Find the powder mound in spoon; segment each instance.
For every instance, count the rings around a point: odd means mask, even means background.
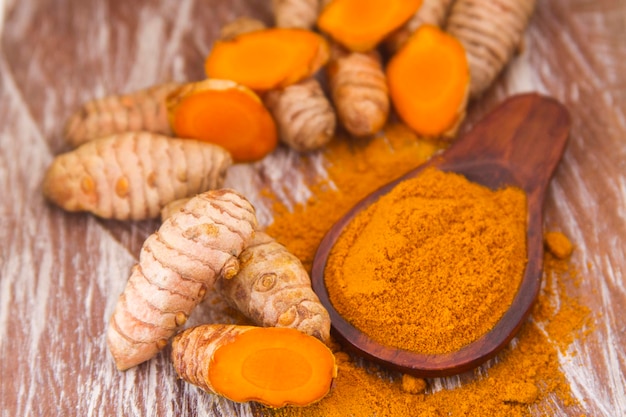
[[[380,344],[423,354],[437,354],[453,352],[478,339],[494,326],[510,306],[522,279],[526,263],[526,195],[520,188],[508,187],[495,191],[470,181],[460,175],[428,168],[415,178],[404,181],[360,214],[347,226],[331,252],[325,271],[325,281],[333,306],[346,320]]]

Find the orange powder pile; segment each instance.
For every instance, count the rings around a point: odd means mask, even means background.
[[[511,344],[492,361],[476,370],[457,377],[426,379],[426,390],[402,388],[402,375],[385,371],[363,360],[355,360],[343,352],[336,352],[339,370],[331,392],[318,403],[305,407],[288,407],[275,410],[259,407],[254,409],[255,415],[286,417],[328,417],[485,416],[504,417],[554,415],[553,402],[568,409],[572,415],[584,415],[572,397],[568,383],[560,370],[558,354],[588,326],[590,311],[569,294],[567,284],[576,270],[566,259],[559,259],[547,253],[545,264],[545,284],[530,319]],[[336,220],[365,195],[423,162],[437,150],[437,146],[420,140],[402,126],[390,126],[385,135],[369,142],[349,143],[345,141],[334,141],[324,155],[328,163],[328,182],[311,186],[314,194],[309,201],[290,210],[276,203],[274,221],[267,231],[299,257],[309,270],[316,250],[325,233]]]

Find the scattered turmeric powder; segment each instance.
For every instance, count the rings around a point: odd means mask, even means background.
[[[526,260],[525,232],[526,200],[523,190],[511,187],[495,191],[469,181],[458,174],[446,173],[429,168],[415,178],[404,181],[352,220],[334,245],[327,262],[324,276],[331,303],[345,319],[380,344],[424,354],[436,354],[456,351],[488,332],[506,311],[513,300],[523,276]]]
[[[427,24],[439,27],[443,27],[453,0],[423,0],[422,4],[409,20],[401,27],[385,38],[384,43],[387,50],[392,54],[398,51],[412,34],[423,25]]]
[[[322,8],[317,23],[320,30],[351,51],[366,52],[373,49],[389,34],[407,21],[421,5],[422,0],[332,0]]]
[[[387,66],[386,73],[393,105],[401,119],[419,134],[435,137],[453,137],[465,115],[470,77],[468,64],[463,46],[453,37],[430,25],[423,25],[409,38],[405,44],[391,59]]]
[[[471,74],[470,93],[471,97],[479,97],[492,83],[519,48],[530,17],[534,9],[536,0],[456,0],[452,6],[446,26],[446,31],[459,40],[463,45],[466,51]]]
[[[553,415],[564,410],[573,415],[585,414],[572,396],[569,385],[560,368],[559,354],[555,346],[568,346],[588,325],[589,309],[581,305],[564,289],[576,269],[547,252],[544,264],[544,286],[529,321],[525,324],[512,343],[493,360],[471,373],[455,377],[429,379],[424,394],[411,394],[403,390],[401,375],[383,370],[358,358],[350,361],[344,352],[336,352],[338,375],[329,394],[319,402],[304,408],[288,407],[278,410],[256,408],[256,415],[284,417],[335,417],[354,416],[419,417],[475,415],[501,417],[529,417],[533,415]],[[309,200],[290,209],[276,203],[274,221],[266,230],[300,258],[309,271],[316,250],[325,233],[346,211],[367,194],[412,168],[432,155],[441,144],[420,139],[403,125],[387,125],[382,136],[366,141],[351,142],[346,140],[332,141],[323,153],[327,163],[328,181],[310,186],[313,194]],[[554,306],[564,302],[569,307],[556,310]]]
[[[270,28],[240,34],[228,40],[224,39],[215,42],[212,49],[205,62],[205,70],[208,77],[213,78],[232,80],[259,92],[285,87],[314,75],[327,61],[329,57],[328,44],[324,38],[315,32],[303,29],[285,28]]]
[[[90,101],[86,103],[68,119],[65,128],[65,139],[73,147],[77,147],[90,140],[120,133],[146,131],[164,135],[171,135],[171,130],[167,118],[167,112],[165,102],[167,95],[180,87],[179,83],[164,83],[123,95],[114,95]]]
[[[330,316],[311,287],[310,277],[299,260],[282,245],[265,233],[257,231],[253,239],[239,256],[240,270],[232,279],[218,280],[216,287],[226,301],[252,320],[254,324],[266,327],[294,328],[328,343],[330,338]]]
[[[146,132],[120,134],[92,140],[69,152],[57,156],[48,169],[43,182],[43,192],[47,199],[68,211],[88,211],[100,217],[122,220],[130,219],[137,220],[157,217],[162,207],[175,200],[222,186],[227,169],[232,165],[232,158],[226,150],[213,144],[187,139],[177,139]]]
[[[167,107],[170,124],[176,136],[201,140],[216,144],[229,151],[235,162],[249,162],[260,160],[276,148],[278,140],[276,126],[271,115],[259,97],[249,88],[229,80],[209,79],[194,83],[187,83],[167,97]]]
[[[126,370],[151,358],[167,345],[168,341],[185,322],[193,309],[203,300],[218,278],[229,279],[236,275],[239,270],[238,256],[252,239],[257,223],[254,209],[244,197],[232,190],[220,189],[197,195],[186,203],[182,210],[175,213],[164,222],[157,231],[148,237],[142,246],[139,263],[134,267],[125,289],[119,298],[109,323],[107,334],[107,343],[119,370]]]
[[[255,401],[268,406],[277,408],[290,404],[305,406],[320,400],[328,393],[337,371],[332,352],[320,341],[295,329],[228,325],[201,325],[186,330],[174,337],[171,357],[176,371],[181,378],[200,387],[208,392],[218,394],[237,402]]]
[[[327,66],[327,72],[332,99],[341,125],[353,136],[367,136],[376,133],[384,126],[389,114],[389,95],[386,77],[382,67],[382,60],[377,51],[363,52],[351,52],[333,43],[330,61]]]

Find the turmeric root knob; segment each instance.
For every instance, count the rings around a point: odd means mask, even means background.
[[[310,278],[299,259],[271,237],[263,232],[257,232],[249,245],[239,256],[240,268],[238,274],[229,280],[219,280],[216,286],[226,301],[253,321],[257,325],[267,327],[277,327],[294,328],[319,339],[326,343],[330,340],[330,316],[312,289]]]
[[[172,361],[177,374],[186,381],[197,386],[210,393],[221,395],[235,402],[256,401],[267,406],[276,408],[288,405],[306,406],[320,400],[329,392],[332,381],[337,372],[333,354],[323,343],[294,329],[225,325],[215,324],[198,326],[185,330],[174,338],[172,345]]]
[[[276,27],[312,29],[315,25],[319,12],[319,0],[272,0],[272,9]]]
[[[194,195],[201,192],[221,187],[227,170],[233,162],[230,154],[222,148],[212,144],[186,139],[175,139],[147,132],[117,134],[115,135],[90,141],[71,151],[56,157],[46,173],[43,184],[43,192],[47,199],[68,211],[86,211],[103,218],[112,218],[120,220],[137,220],[157,217],[162,207],[173,200]]]
[[[211,191],[198,195],[187,202],[184,207],[166,220],[157,231],[146,239],[141,250],[139,263],[134,267],[125,289],[119,298],[108,327],[107,342],[119,370],[124,370],[142,363],[157,354],[184,323],[195,307],[200,303],[219,277],[232,277],[238,269],[238,256],[252,238],[257,225],[254,209],[245,198],[232,190],[225,189]]]
[[[167,135],[172,133],[168,122],[165,102],[166,96],[179,87],[178,83],[165,83],[123,95],[114,95],[90,101],[86,103],[68,119],[65,128],[65,139],[73,147],[77,147],[90,140],[120,133],[144,131]]]

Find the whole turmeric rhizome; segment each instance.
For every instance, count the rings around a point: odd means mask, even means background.
[[[508,308],[516,294],[526,266],[526,199],[523,190],[509,187],[494,191],[470,181],[460,175],[428,168],[416,178],[404,181],[358,216],[347,226],[330,254],[325,273],[325,280],[332,304],[343,317],[378,343],[423,354],[437,354],[455,351],[479,338],[493,327]]]

